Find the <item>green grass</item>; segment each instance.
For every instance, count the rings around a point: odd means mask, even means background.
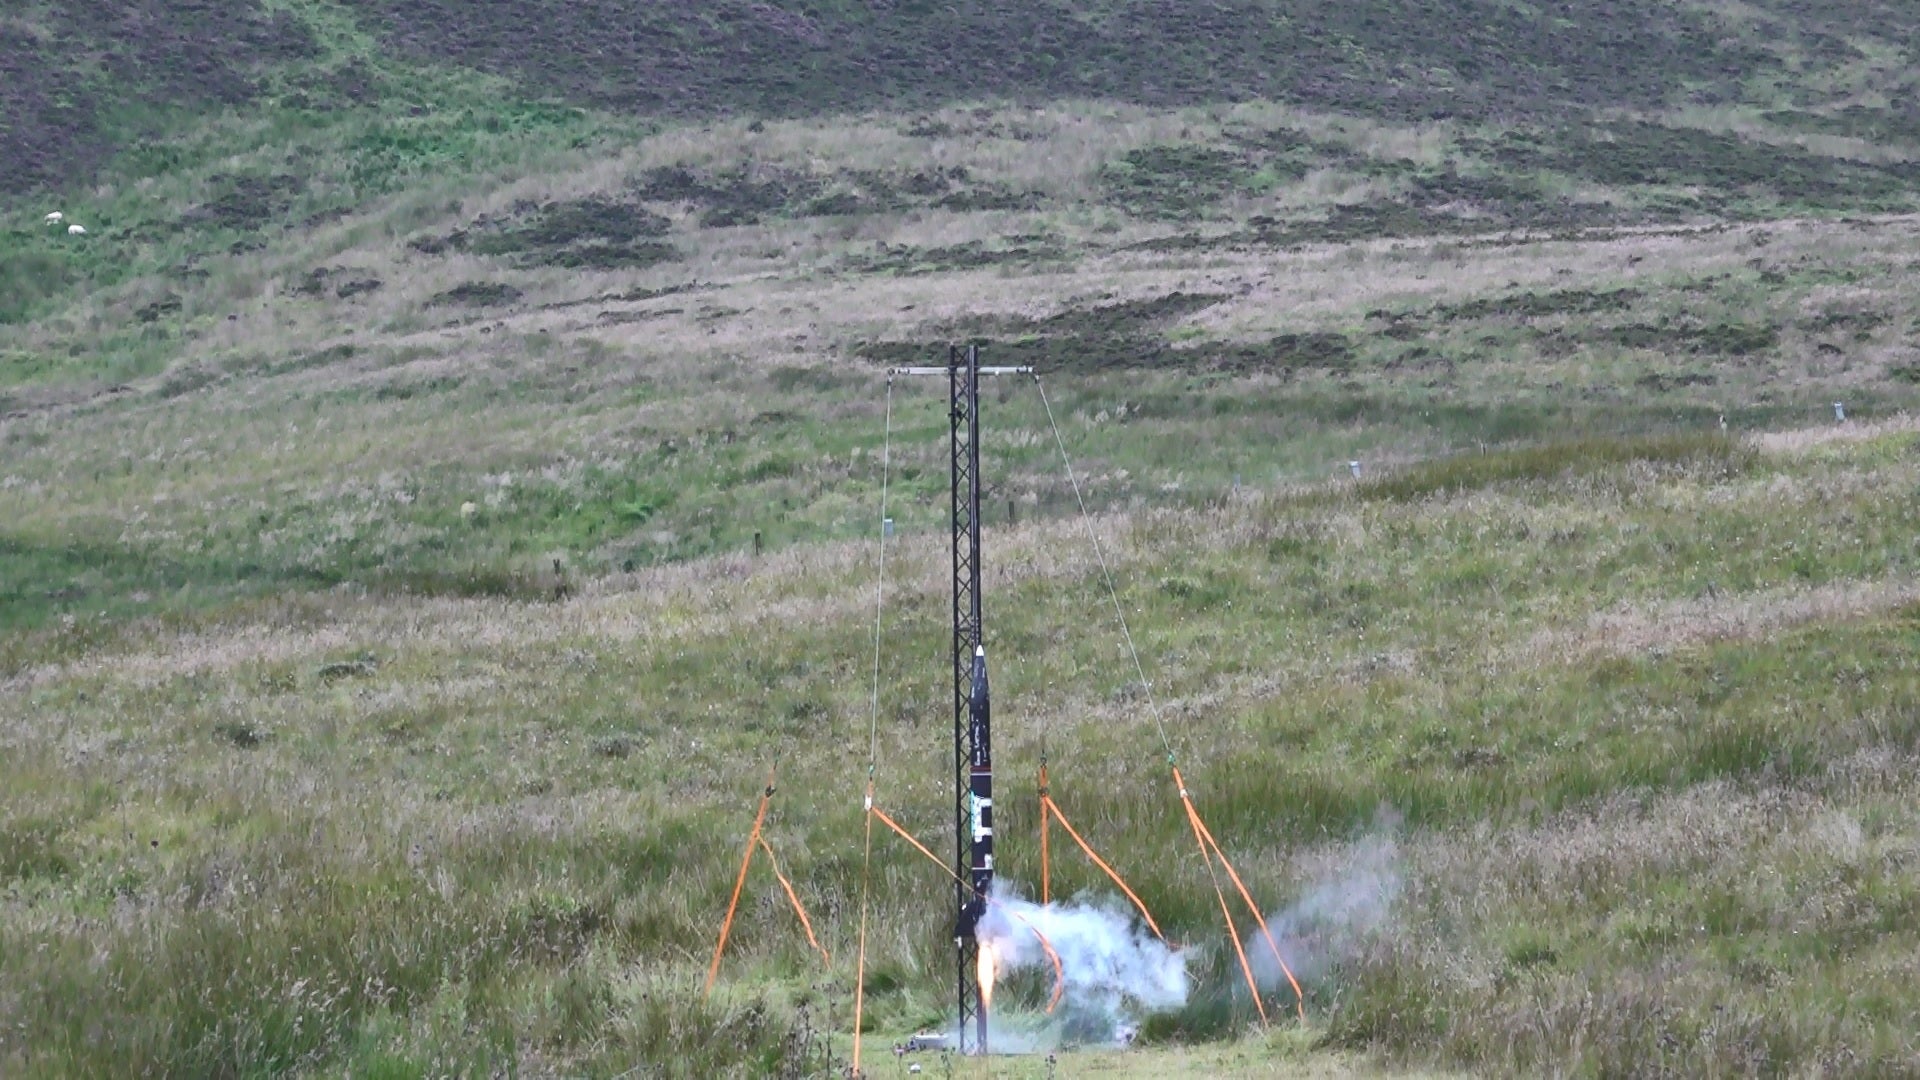
[[[1400,814],[1409,894],[1392,925],[1313,987],[1312,1022],[1330,1042],[1421,1064],[1737,1071],[1760,1059],[1786,1069],[1840,1051],[1888,1065],[1911,1007],[1903,969],[1848,966],[1912,936],[1917,887],[1898,865],[1847,853],[1898,849],[1916,834],[1897,763],[1915,752],[1912,600],[1898,599],[1912,536],[1910,436],[1805,456],[1756,455],[1713,439],[1486,455],[1478,469],[1415,470],[1340,498],[1274,498],[1141,519],[1121,532],[1119,581],[1199,805],[1264,897],[1279,904],[1312,877],[1291,860],[1367,831],[1383,805]],[[827,548],[782,556],[786,572],[737,578],[702,563],[564,605],[338,596],[105,637],[78,651],[18,636],[20,671],[62,661],[8,699],[7,937],[47,947],[6,950],[16,1066],[32,1072],[141,1067],[209,1073],[525,1061],[597,1072],[689,1054],[690,1071],[771,1068],[816,1031],[843,1032],[859,871],[858,764],[834,746],[864,725],[868,565]],[[1129,700],[1095,577],[1071,532],[996,534],[997,563],[1056,555],[989,598],[1004,709],[1005,874],[1034,878],[1033,805],[1018,782],[1045,727],[1059,797],[1180,939],[1197,943],[1221,995],[1232,979],[1147,720]],[[881,727],[881,801],[935,836],[941,758],[918,718],[939,706],[940,587],[926,552],[896,567]],[[700,1006],[692,986],[725,894],[762,765],[784,758],[771,833],[840,963],[821,973],[759,876],[716,1005]],[[882,844],[873,1012],[882,1032],[938,1020],[942,934],[911,853]],[[1251,1014],[1229,996],[1155,1025],[1153,1038],[1178,1044],[1241,1031]],[[1859,615],[1764,628],[1805,589],[1860,596]],[[1553,1011],[1568,977],[1603,969],[1620,1014]],[[1586,1040],[1646,1007],[1677,1037]],[[1705,1021],[1719,1008],[1767,1024],[1763,1049]],[[1627,837],[1618,849],[1556,855],[1574,837],[1612,827]],[[1813,827],[1855,829],[1866,849],[1801,844]],[[1584,631],[1593,612],[1647,613],[1638,629]],[[1062,859],[1056,889],[1099,888],[1096,870]],[[1488,866],[1472,853],[1487,828],[1520,857]],[[1536,1005],[1550,1012],[1520,1043],[1495,1033]],[[1690,973],[1686,999],[1651,980],[1678,962]],[[1822,907],[1779,906],[1799,889],[1840,890]],[[1797,806],[1785,838],[1769,823],[1778,800]],[[1289,690],[1232,689],[1251,670]],[[26,735],[57,715],[62,736]],[[1524,974],[1480,980],[1482,963]],[[1198,714],[1181,703],[1224,691]],[[1535,874],[1577,874],[1555,890]],[[1698,847],[1696,829],[1734,842]]]
[[[1678,469],[1719,468],[1734,473],[1751,460],[1751,452],[1735,440],[1712,434],[1689,434],[1622,439],[1563,440],[1536,447],[1493,454],[1465,454],[1365,481],[1359,490],[1366,498],[1405,499],[1470,491],[1501,484],[1583,477],[1619,470],[1624,465],[1644,464]]]

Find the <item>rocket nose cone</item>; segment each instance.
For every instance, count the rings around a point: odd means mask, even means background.
[[[977,644],[975,654],[976,658],[984,658],[985,655],[984,644]]]

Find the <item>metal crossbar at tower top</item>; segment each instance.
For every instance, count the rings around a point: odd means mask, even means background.
[[[920,366],[892,368],[886,372],[891,375],[927,376],[931,375],[946,376],[951,374],[953,369],[945,366],[937,367]],[[1029,366],[996,366],[976,367],[977,374],[981,376],[990,376],[1024,374],[1033,374],[1036,370]],[[969,346],[969,352],[977,353],[977,348]]]

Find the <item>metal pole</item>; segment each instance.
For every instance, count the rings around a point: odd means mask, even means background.
[[[976,913],[973,909],[969,875],[972,860],[968,738],[972,652],[978,639],[977,564],[978,549],[973,526],[972,496],[976,486],[977,452],[973,439],[976,434],[977,376],[973,353],[954,346],[949,349],[948,370],[950,389],[952,542],[953,546],[953,710],[955,819],[957,1050],[963,1054],[970,1052],[971,1030],[979,1018],[978,990],[974,978],[977,961]]]
[[[978,948],[977,927],[983,915],[993,876],[990,709],[983,642],[978,395],[980,371],[977,346],[949,350],[952,439],[953,568],[953,626],[956,852],[956,945],[958,1008],[958,1049],[963,1053],[985,1053],[988,1018],[977,976]]]
[[[958,1010],[956,1048],[962,1054],[987,1052],[988,1017],[977,976],[978,950],[977,929],[991,891],[994,868],[992,799],[991,710],[983,637],[978,391],[982,375],[1031,374],[1031,367],[982,368],[977,347],[950,347],[947,366],[890,368],[889,375],[946,375],[950,387],[954,693],[956,942]]]

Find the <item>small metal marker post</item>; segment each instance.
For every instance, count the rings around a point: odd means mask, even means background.
[[[1361,478],[1362,474],[1362,463],[1358,460],[1349,460],[1348,467],[1353,478],[1357,480]]]
[[[1843,402],[1835,402],[1833,406],[1836,423],[1844,423],[1846,420],[1846,416]]]
[[[883,518],[883,537],[889,539],[894,536],[895,528],[894,518],[889,517]]]

